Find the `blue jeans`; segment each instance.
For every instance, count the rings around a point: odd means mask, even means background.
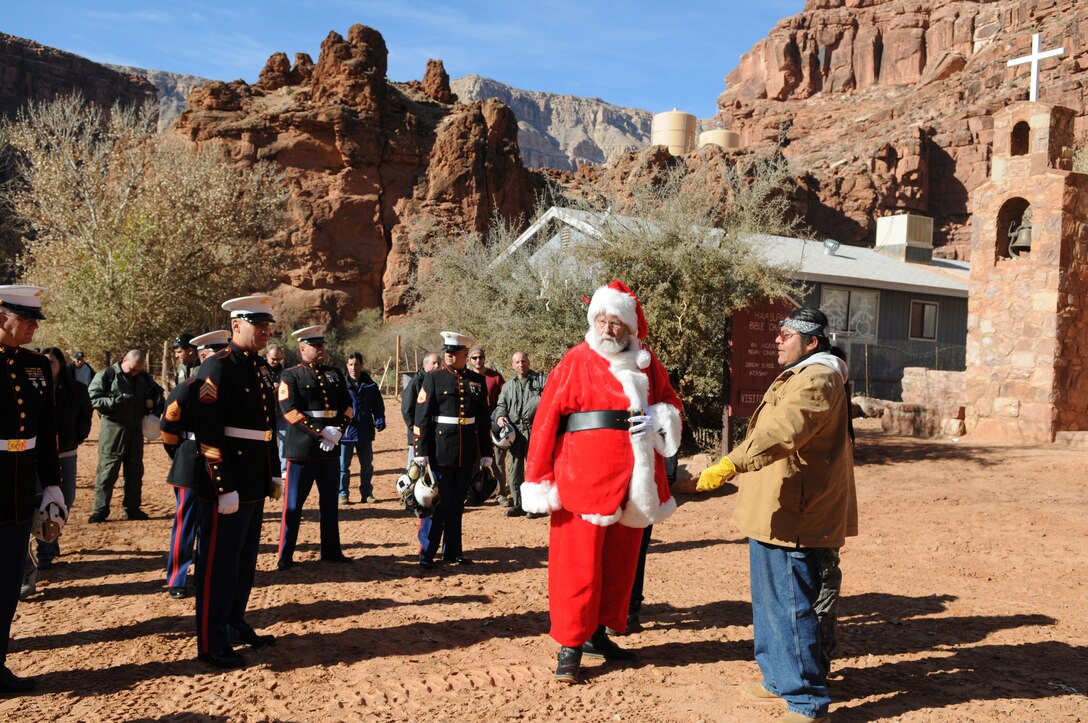
[[[820,622],[814,606],[821,588],[820,568],[822,559],[829,551],[822,548],[797,549],[775,546],[749,539],[752,604],[754,627],[755,657],[763,675],[763,687],[787,701],[789,710],[813,718],[827,715],[830,701],[826,679],[828,671],[822,659]]]
[[[355,442],[340,442],[340,473],[339,496],[349,496],[350,482],[350,467],[353,451],[357,454],[360,466],[360,479],[359,488],[363,501],[373,493],[372,481],[373,473],[373,442],[369,440],[365,441],[360,440]]]
[[[75,496],[76,484],[77,456],[73,454],[69,456],[60,457],[60,486],[65,503],[69,510],[70,515]],[[37,540],[37,557],[39,564],[50,562],[60,554],[59,541],[49,542]]]

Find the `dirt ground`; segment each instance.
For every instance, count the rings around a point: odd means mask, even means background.
[[[655,529],[648,564],[644,631],[620,640],[641,655],[638,667],[586,661],[586,682],[572,687],[552,681],[557,645],[547,637],[547,520],[507,519],[493,502],[466,512],[465,545],[476,566],[421,571],[416,563],[415,520],[395,502],[394,481],[405,459],[403,430],[396,423],[376,440],[376,504],[341,506],[341,532],[352,566],[318,562],[316,496],[310,499],[293,570],[275,571],[278,513],[269,506],[248,620],[259,630],[277,635],[275,648],[247,652],[248,668],[223,673],[197,662],[192,598],[173,601],[164,592],[164,555],[173,511],[165,453],[157,443],[145,447],[144,507],[152,521],[120,521],[120,484],[109,523],[88,526],[97,434],[80,451],[76,510],[61,542],[63,554],[16,613],[9,665],[17,674],[37,676],[40,690],[33,696],[0,702],[0,721],[194,720],[205,721],[501,720],[771,721],[783,711],[779,705],[751,703],[738,696],[737,683],[758,677],[752,647],[746,544],[730,523],[735,487],[707,497],[679,496],[680,509]],[[1088,721],[1088,556],[1088,478],[1082,452],[1056,448],[978,447],[962,442],[889,439],[872,428],[861,431],[856,457],[862,535],[843,548],[844,594],[840,611],[840,656],[834,665],[832,718],[837,721]]]

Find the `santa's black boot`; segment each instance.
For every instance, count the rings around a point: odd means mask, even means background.
[[[580,663],[582,656],[582,649],[563,646],[560,650],[558,656],[558,663],[554,678],[562,682],[571,683],[576,683],[578,679],[578,675],[580,668]]]
[[[637,659],[637,655],[633,652],[620,647],[608,637],[604,626],[600,626],[590,639],[582,647],[582,652],[586,657],[603,658],[609,661],[632,661]]]

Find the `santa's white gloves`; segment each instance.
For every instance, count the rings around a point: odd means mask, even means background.
[[[280,477],[273,477],[271,480],[271,491],[270,495],[271,499],[276,500],[281,499],[283,491],[283,479]]]
[[[416,463],[421,469],[426,467],[428,463],[428,457],[424,456],[418,456],[418,455],[413,458]]]
[[[42,500],[39,509],[44,511],[50,503],[56,504],[61,510],[64,517],[67,518],[68,514],[68,510],[64,500],[63,494],[59,486],[55,485],[44,487],[42,495]]]
[[[493,468],[493,457],[482,457],[480,460],[481,467]]]
[[[237,512],[239,508],[239,494],[235,491],[219,495],[218,502],[218,513],[226,515],[233,514]]]
[[[344,432],[337,427],[331,426],[327,426],[322,429],[321,434],[322,442],[321,440],[320,447],[323,451],[328,452],[332,451],[337,446]]]
[[[630,434],[634,439],[638,439],[646,433],[654,431],[655,427],[655,418],[652,409],[647,409],[643,415],[637,415],[629,417],[628,421],[630,425]]]

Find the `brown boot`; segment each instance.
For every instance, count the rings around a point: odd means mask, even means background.
[[[763,702],[781,701],[780,697],[765,688],[761,682],[757,681],[747,681],[740,684],[739,688],[741,692],[745,697]]]

